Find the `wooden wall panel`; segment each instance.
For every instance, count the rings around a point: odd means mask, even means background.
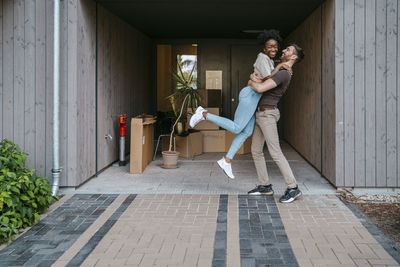
[[[303,61],[294,66],[294,73],[289,87],[286,93],[282,99],[281,108],[281,115],[284,132],[284,138],[312,164],[316,168],[321,172],[321,139],[322,135],[321,114],[321,86],[322,78],[321,65],[322,55],[321,14],[321,7],[319,7],[294,31],[286,39],[287,43],[294,42],[304,49],[306,55]]]
[[[35,116],[35,71],[31,71],[35,69],[35,2],[31,1],[25,2],[25,26],[24,30],[25,42],[24,68],[25,84],[24,111],[24,138],[25,148],[27,151],[31,151],[31,153],[35,153],[35,123],[36,125]],[[30,167],[35,165],[35,158],[32,156],[27,158],[27,163]]]
[[[118,142],[119,130],[118,118],[120,114],[125,113],[130,118],[139,114],[151,111],[153,101],[150,94],[152,89],[150,83],[151,42],[150,38],[135,29],[102,7],[98,5],[98,63],[98,135],[98,169],[100,170],[106,167],[118,159]],[[129,152],[129,138],[130,132],[127,130],[126,151]],[[103,137],[108,133],[114,138],[111,140],[107,140]],[[131,129],[128,124],[127,129]]]
[[[336,121],[336,151],[335,149],[336,157],[336,186],[343,186],[345,181],[344,176],[344,106],[344,37],[344,0],[335,0],[335,82],[336,88],[335,99]]]
[[[3,121],[3,91],[4,93],[3,86],[3,63],[2,65],[3,59],[3,0],[0,0],[0,32],[1,30],[0,39],[0,120]],[[3,138],[3,124],[4,123],[0,122],[0,140],[4,139]]]
[[[400,53],[400,43],[399,39],[400,31],[400,5],[398,1],[397,4],[397,54],[397,104],[397,154],[397,187],[399,187],[400,185],[400,151],[400,126],[399,128],[400,122],[400,61],[399,57]]]
[[[376,39],[375,31],[376,23],[375,0],[366,0],[365,5],[365,21],[366,25],[365,38],[365,74],[366,72],[365,81],[365,145],[366,163],[365,178],[366,180],[365,185],[368,187],[372,187],[376,186],[376,133],[375,129],[376,125],[376,118],[375,113],[376,109],[375,102],[375,80],[376,74],[375,70],[376,60],[376,47],[375,49]]]
[[[45,157],[46,135],[45,131],[46,111],[45,101],[46,97],[46,71],[44,67],[46,62],[46,15],[45,11],[46,1],[35,1],[35,71],[35,142],[35,146],[36,148],[32,155],[35,157],[35,165],[33,165],[41,175],[46,173]]]
[[[365,70],[364,66],[365,56],[365,42],[364,38],[365,34],[365,21],[364,17],[365,11],[365,0],[355,0],[354,11],[354,61],[355,59],[354,66],[354,148],[355,152],[354,171],[355,184],[359,186],[365,186],[366,181],[365,178],[366,173],[365,172],[366,167],[365,164],[365,137],[364,133],[365,129]]]
[[[322,147],[322,153],[321,172],[331,183],[335,184],[336,180],[335,149],[336,142],[335,141],[335,4],[334,0],[327,0],[322,6],[321,22],[322,24],[322,86],[321,90],[322,98],[322,139],[321,143]]]
[[[336,81],[337,151],[337,179],[344,179],[343,183],[336,183],[340,186],[373,187],[399,187],[399,171],[398,122],[400,114],[398,108],[398,68],[399,60],[398,13],[399,3],[394,0],[366,0],[344,1],[336,0]],[[344,135],[343,145],[341,142]]]
[[[398,186],[397,179],[398,174],[397,165],[397,158],[400,151],[397,141],[397,132],[399,125],[395,128],[394,125],[397,120],[397,116],[400,116],[397,112],[397,104],[398,100],[397,89],[397,76],[396,67],[399,55],[397,49],[398,27],[397,22],[398,4],[398,0],[387,0],[387,4],[386,23],[387,27],[386,32],[386,42],[387,46],[386,51],[386,94],[385,98],[386,112],[386,126],[387,138],[386,143],[387,173],[386,186],[390,187],[394,187]]]
[[[376,163],[377,167],[376,171],[377,179],[377,186],[382,187],[386,186],[386,180],[387,174],[386,143],[387,138],[386,133],[386,91],[386,50],[387,46],[386,39],[386,16],[387,8],[386,1],[376,1],[376,50],[377,52],[376,63],[376,131],[377,137],[376,141],[377,145],[376,149]]]
[[[25,62],[24,53],[25,38],[24,33],[24,0],[18,0],[14,2],[14,47],[13,51],[14,61],[13,77],[14,81],[14,95],[13,99],[14,103],[13,108],[13,114],[14,118],[13,122],[14,132],[14,142],[25,148],[24,137],[24,103],[25,83],[24,66]]]
[[[171,110],[171,106],[167,98],[172,92],[172,84],[170,71],[169,69],[172,65],[172,45],[157,45],[157,111],[167,111]]]
[[[77,107],[78,111],[77,118],[77,144],[76,142],[78,156],[76,185],[79,185],[87,179],[95,174],[96,153],[95,148],[96,144],[95,139],[95,134],[96,123],[95,119],[96,109],[95,99],[96,81],[96,27],[96,7],[93,1],[89,0],[82,0],[78,2],[77,13],[78,22],[77,33],[77,97]]]
[[[12,0],[4,0],[3,3],[3,69],[3,73],[8,74],[3,76],[3,137],[14,141],[14,131],[13,122],[14,118],[13,111],[14,86],[13,72],[14,62],[13,52],[14,46],[14,30],[13,32],[14,24],[14,4]]]
[[[354,145],[355,139],[354,132],[354,126],[355,122],[354,117],[355,114],[354,107],[355,100],[354,95],[354,85],[355,87],[354,74],[355,55],[354,46],[355,39],[354,22],[354,0],[346,0],[344,3],[344,56],[345,60],[344,65],[344,122],[345,129],[344,140],[344,165],[345,184],[349,186],[355,186],[355,173],[354,169],[355,163],[355,149]]]

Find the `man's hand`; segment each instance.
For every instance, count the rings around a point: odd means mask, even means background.
[[[250,80],[257,83],[261,83],[262,81],[260,78],[259,79],[256,73],[252,73],[250,76]]]
[[[249,80],[248,85],[255,91],[259,93],[262,93],[272,89],[276,87],[277,87],[277,85],[273,79],[269,79],[261,83],[255,82],[251,80]]]

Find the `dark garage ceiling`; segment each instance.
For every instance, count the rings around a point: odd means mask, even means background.
[[[210,0],[97,0],[100,4],[147,35],[153,38],[253,38],[254,35],[243,33],[242,30],[256,30],[274,28],[279,29],[284,37],[292,31],[325,0]]]

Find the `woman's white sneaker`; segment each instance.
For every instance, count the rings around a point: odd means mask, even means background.
[[[225,159],[226,158],[223,158],[217,161],[218,164],[225,173],[229,178],[233,179],[235,178],[232,172],[231,163],[227,163]]]
[[[203,112],[207,112],[207,110],[200,106],[196,109],[195,115],[194,113],[192,117],[191,118],[189,124],[191,128],[195,127],[200,121],[204,120],[203,113]]]

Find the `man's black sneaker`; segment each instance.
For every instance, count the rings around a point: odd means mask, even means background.
[[[299,191],[298,186],[294,187],[296,188],[290,188],[286,189],[285,193],[284,194],[279,200],[280,202],[285,203],[289,203],[293,201],[297,198],[301,196],[302,194],[300,190]]]
[[[265,186],[263,185],[259,185],[255,188],[247,193],[250,195],[273,195],[274,193],[273,189],[272,188],[272,184]]]

